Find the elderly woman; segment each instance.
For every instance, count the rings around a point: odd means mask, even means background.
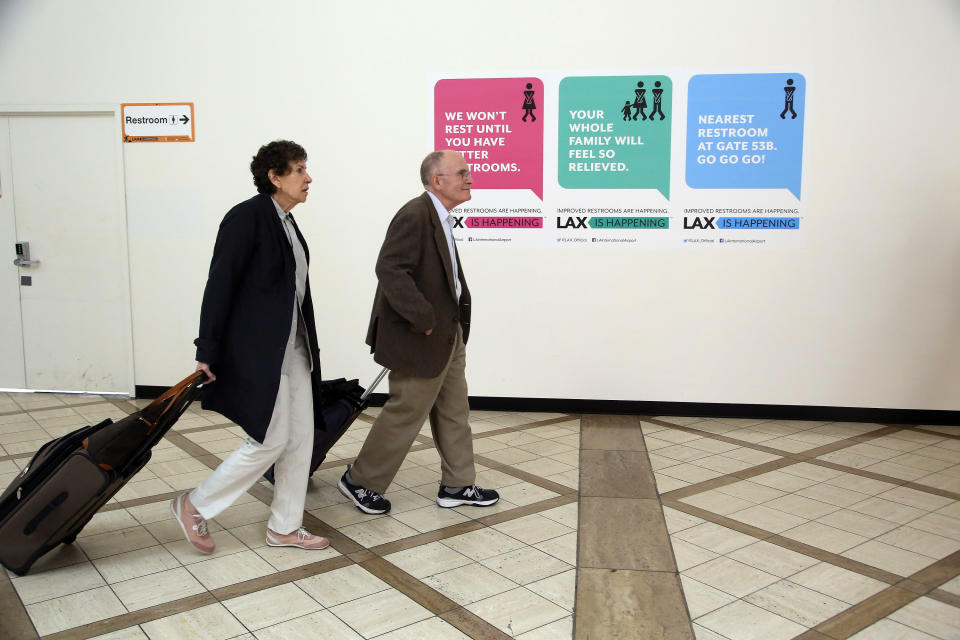
[[[307,272],[309,251],[290,211],[307,198],[311,178],[306,170],[307,152],[294,142],[279,140],[262,146],[249,165],[259,194],[233,207],[220,223],[201,308],[199,336],[195,341],[197,366],[212,381],[202,401],[203,408],[219,412],[243,428],[249,438],[194,490],[175,498],[170,506],[187,540],[202,553],[213,553],[215,546],[205,521],[218,515],[252,486],[271,465],[275,465],[275,491],[266,531],[266,543],[271,546],[290,546],[305,549],[324,549],[329,540],[311,534],[301,527],[309,472],[314,424],[323,424],[319,399],[320,369],[317,337]]]

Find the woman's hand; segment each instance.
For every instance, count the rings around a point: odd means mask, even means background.
[[[216,380],[216,376],[211,371],[208,363],[197,362],[196,371],[201,371],[205,373],[207,377],[206,381],[207,383],[212,382]]]

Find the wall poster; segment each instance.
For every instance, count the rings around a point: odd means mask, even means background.
[[[661,248],[800,247],[805,226],[802,185],[803,132],[808,103],[806,75],[795,71],[752,73],[700,73],[654,70],[637,74],[537,72],[528,75],[451,77],[438,74],[431,76],[433,149],[454,149],[464,154],[473,177],[472,200],[457,208],[456,241],[478,246],[525,247],[656,247]]]

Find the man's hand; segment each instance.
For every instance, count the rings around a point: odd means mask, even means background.
[[[206,383],[212,382],[216,380],[216,376],[211,371],[208,363],[197,362],[196,371],[201,371],[205,373],[207,377]]]
[[[425,331],[425,335],[430,336],[432,332],[432,329],[427,329],[429,330]]]

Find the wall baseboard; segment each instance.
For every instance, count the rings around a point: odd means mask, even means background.
[[[530,411],[556,413],[593,414],[626,414],[656,416],[690,416],[720,418],[741,418],[838,421],[905,424],[950,425],[960,426],[960,411],[857,407],[714,403],[670,402],[540,398],[496,397],[471,396],[470,409],[500,411]],[[136,385],[136,398],[156,398],[168,388],[159,386]],[[371,393],[370,406],[378,407],[383,405],[388,397],[387,393]]]

